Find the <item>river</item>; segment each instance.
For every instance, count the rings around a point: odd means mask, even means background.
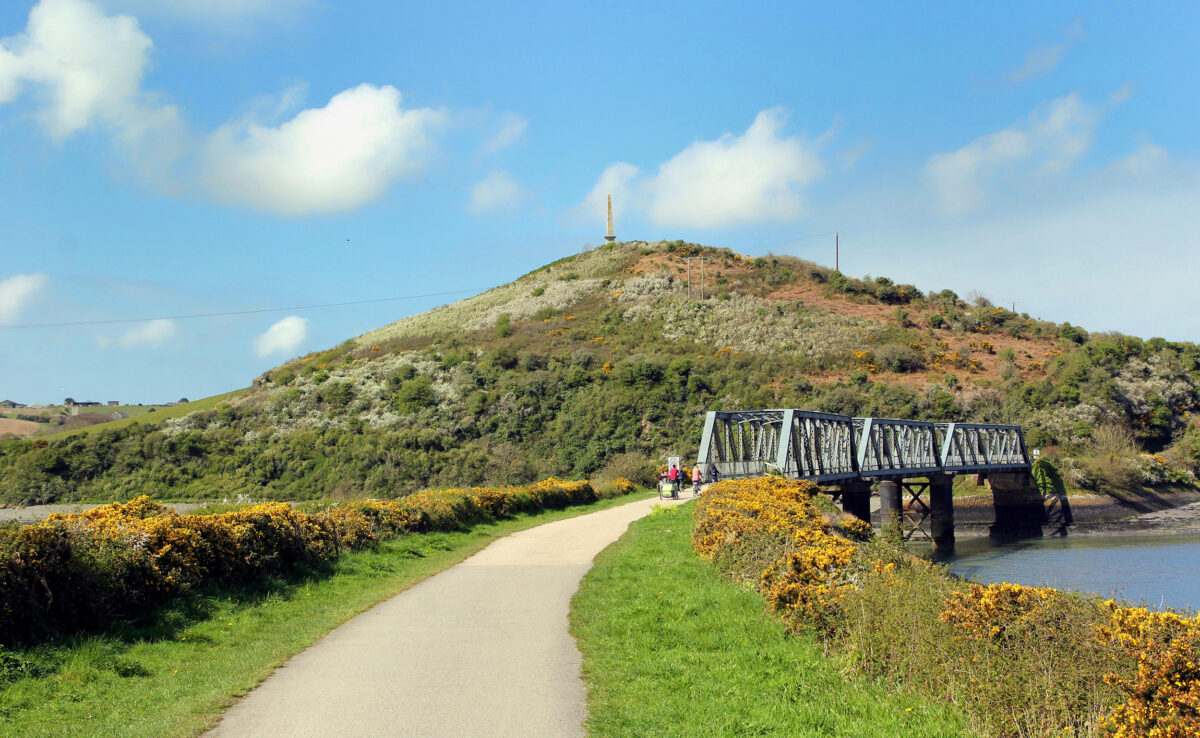
[[[1097,593],[1158,609],[1165,607],[1200,609],[1200,535],[1174,536],[1046,538],[1002,544],[983,538],[960,539],[956,545],[957,555],[945,562],[955,574],[984,583],[1004,581]],[[914,545],[914,552],[928,554],[928,546]]]

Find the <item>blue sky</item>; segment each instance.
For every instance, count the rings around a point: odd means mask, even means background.
[[[603,193],[612,192],[622,239],[683,238],[755,254],[771,251],[832,263],[832,230],[841,232],[841,269],[986,296],[1036,316],[1138,335],[1200,341],[1200,182],[1197,38],[1200,7],[1192,3],[898,3],[892,4],[728,3],[390,3],[317,0],[44,0],[0,5],[0,399],[56,403],[65,398],[146,402],[200,397],[240,387],[274,364],[492,285],[603,240]],[[176,317],[421,295],[437,295],[364,305],[193,319]],[[137,322],[47,327],[29,325],[126,319]]]

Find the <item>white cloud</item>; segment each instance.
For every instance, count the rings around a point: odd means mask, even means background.
[[[815,146],[798,137],[784,137],[780,133],[786,118],[781,108],[761,111],[743,135],[726,134],[714,141],[697,141],[659,166],[656,175],[639,178],[637,166],[618,162],[607,168],[581,204],[574,209],[575,216],[604,218],[605,194],[612,193],[615,209],[633,207],[644,212],[655,225],[710,228],[777,220],[792,220],[804,214],[801,190],[825,172]]]
[[[493,170],[485,178],[474,185],[471,191],[471,199],[467,209],[471,212],[478,214],[490,212],[506,212],[515,210],[519,206],[521,198],[521,187],[506,173],[499,170]]]
[[[1098,111],[1081,100],[1076,93],[1048,102],[1032,112],[1024,125],[1013,126],[978,138],[956,151],[933,154],[926,166],[926,179],[932,190],[939,209],[946,215],[960,215],[976,208],[983,202],[987,183],[1002,173],[1018,171],[1046,174],[1065,171],[1075,161],[1090,149],[1093,133],[1099,119]]]
[[[1147,142],[1128,155],[1113,162],[1112,167],[1115,171],[1131,176],[1140,177],[1151,175],[1164,169],[1169,164],[1169,158],[1165,149],[1152,143]]]
[[[24,92],[28,92],[44,130],[56,143],[95,126],[106,130],[125,159],[145,181],[176,191],[179,185],[171,181],[170,171],[183,156],[188,136],[176,107],[163,104],[141,89],[142,78],[149,66],[152,42],[132,16],[107,16],[87,0],[42,0],[30,11],[25,32],[0,40],[0,104],[14,102]]]
[[[129,347],[142,344],[157,345],[174,336],[176,332],[176,324],[170,319],[155,319],[139,325],[125,332],[119,340],[119,344],[124,347]]]
[[[282,319],[271,326],[267,331],[255,338],[253,345],[254,350],[258,356],[263,357],[274,353],[287,354],[295,352],[307,336],[307,320],[293,315]]]
[[[335,95],[325,107],[305,110],[276,127],[245,119],[227,123],[210,136],[193,137],[176,107],[163,104],[141,88],[154,44],[131,15],[106,15],[89,0],[41,0],[30,12],[25,31],[0,41],[0,105],[13,102],[27,92],[48,135],[57,142],[95,126],[107,131],[127,170],[153,189],[170,194],[201,193],[216,200],[289,215],[336,212],[355,208],[378,197],[393,181],[417,173],[424,154],[432,147],[431,136],[446,122],[444,112],[426,109],[401,110],[399,90],[390,86],[361,85]],[[171,5],[179,13],[193,12],[211,17],[266,13],[282,7],[296,7],[299,3],[268,0],[190,0]],[[304,88],[297,84],[283,94],[270,112],[260,100],[255,112],[277,117],[297,102]],[[517,120],[508,120],[502,133],[510,140],[521,134]],[[117,6],[143,9],[151,4],[114,2]],[[194,159],[196,170],[184,172],[181,167]]]
[[[742,137],[726,134],[716,141],[696,142],[660,166],[657,174],[644,184],[649,197],[648,216],[657,225],[707,227],[717,227],[772,220],[792,220],[802,215],[802,199],[798,189],[809,184],[823,173],[823,166],[815,151],[798,137],[785,138],[778,135],[786,118],[780,109],[761,111]]]
[[[483,147],[484,153],[494,153],[509,147],[522,136],[528,125],[528,120],[515,114],[509,113],[502,116],[500,128]]]
[[[1021,64],[1008,73],[1008,80],[1015,84],[1046,75],[1054,71],[1060,64],[1066,53],[1074,44],[1085,36],[1082,18],[1077,18],[1068,31],[1064,41],[1058,44],[1051,45],[1041,44],[1027,52]]]
[[[40,274],[20,274],[14,275],[0,281],[0,325],[8,325],[16,322],[21,312],[38,291],[44,287],[48,281],[46,275]]]
[[[325,107],[305,110],[276,128],[248,122],[230,123],[215,132],[203,151],[202,178],[210,196],[224,202],[247,205],[285,215],[301,215],[352,210],[378,197],[395,180],[418,173],[423,157],[432,146],[430,135],[445,123],[445,113],[429,109],[401,109],[401,93],[395,87],[364,84],[335,95]]]
[[[0,103],[13,101],[22,88],[31,88],[40,102],[40,117],[51,136],[60,141],[98,122],[119,130],[137,125],[140,119],[156,112],[156,107],[140,90],[142,78],[148,66],[152,41],[141,30],[136,19],[126,15],[106,16],[94,5],[84,0],[42,0],[30,12],[25,32],[0,40]]]
[[[1116,106],[1128,101],[1135,93],[1135,88],[1131,83],[1125,82],[1109,96],[1109,106]]]
[[[622,162],[616,162],[605,169],[592,189],[580,204],[573,208],[571,214],[575,219],[585,222],[594,222],[603,227],[606,217],[608,196],[611,195],[614,205],[614,221],[619,220],[618,215],[627,209],[632,207],[636,201],[634,193],[639,169],[635,166]]]

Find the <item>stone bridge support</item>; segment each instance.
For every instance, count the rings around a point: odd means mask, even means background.
[[[953,474],[930,474],[928,478],[929,482],[929,499],[932,547],[934,555],[949,556],[955,553],[955,542],[953,496]]]
[[[857,518],[869,524],[871,523],[871,511],[870,507],[871,493],[871,482],[859,479],[847,481],[840,484],[841,496],[843,512],[853,515]]]
[[[1027,471],[1008,473],[991,472],[986,475],[986,483],[993,495],[995,514],[995,521],[989,532],[990,537],[1000,539],[1033,538],[1042,536],[1042,527],[1046,522],[1046,514],[1042,496]]]

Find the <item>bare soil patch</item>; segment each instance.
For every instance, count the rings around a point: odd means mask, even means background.
[[[7,418],[0,418],[0,435],[8,434],[12,434],[19,437],[27,437],[35,433],[45,425],[36,422]]]

